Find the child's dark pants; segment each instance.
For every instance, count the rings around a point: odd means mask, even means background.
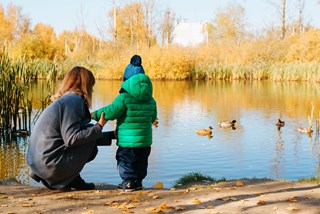
[[[116,155],[117,164],[120,176],[122,180],[130,182],[138,181],[142,182],[142,180],[147,176],[148,158],[150,154],[151,148],[149,145],[149,147],[141,148],[128,148],[118,147]]]

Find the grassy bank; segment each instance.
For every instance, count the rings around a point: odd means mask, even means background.
[[[204,185],[205,186],[222,182],[234,181],[247,180],[252,180],[250,181],[259,180],[263,180],[268,181],[266,180],[272,181],[272,179],[264,178],[250,178],[232,179],[220,178],[222,179],[217,179],[207,175],[205,175],[199,172],[192,172],[183,176],[175,181],[174,188],[184,188],[192,186],[200,186]],[[297,182],[304,182],[311,183],[320,184],[320,178],[318,177],[311,177],[309,178],[303,178],[298,180]],[[240,187],[240,186],[244,185],[240,182],[239,182],[235,184]]]

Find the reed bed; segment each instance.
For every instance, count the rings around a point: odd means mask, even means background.
[[[55,80],[61,78],[63,78],[64,74],[62,71],[62,66],[58,63],[54,61],[46,60],[42,60],[36,59],[28,62],[24,62],[27,64],[28,68],[28,75],[30,75],[31,79],[35,80],[38,79],[45,79],[49,81]]]
[[[236,80],[261,80],[284,81],[311,81],[320,82],[320,63],[279,63],[275,64],[265,63],[256,63],[240,64],[232,63],[228,64],[214,63],[207,63],[198,63],[195,65],[195,69],[191,74],[191,79],[203,79]]]
[[[258,63],[240,64],[232,63],[228,64],[216,63],[211,63],[204,62],[195,64],[195,70],[191,74],[191,79],[205,79],[228,80],[261,80],[268,79],[268,65],[264,63]]]
[[[31,62],[27,62],[21,58],[15,62],[9,58],[9,50],[4,46],[0,51],[0,117],[1,126],[0,131],[1,135],[5,141],[9,141],[12,136],[16,136],[18,135],[25,136],[30,134],[32,117],[32,102],[27,92],[31,85],[32,81],[36,80],[36,79],[45,75],[47,79],[55,79],[57,75],[57,70],[53,63],[48,62],[42,64],[35,61]],[[47,70],[47,73],[42,72]]]

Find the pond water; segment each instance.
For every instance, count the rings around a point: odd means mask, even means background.
[[[149,161],[148,175],[144,181],[144,186],[149,187],[160,181],[164,183],[165,188],[171,187],[177,179],[191,172],[198,172],[218,179],[223,178],[232,179],[248,177],[295,180],[306,177],[319,176],[320,146],[318,135],[316,131],[310,136],[297,130],[301,126],[306,128],[309,124],[308,117],[311,113],[312,102],[314,106],[314,114],[313,127],[320,116],[319,86],[312,83],[255,82],[235,81],[230,82],[222,81],[154,81],[154,94],[158,107],[159,126],[153,129],[153,142],[151,155]],[[29,169],[25,162],[25,158],[28,144],[28,138],[18,138],[14,143],[0,143],[0,179],[15,178],[21,182],[32,185],[39,185],[27,176]],[[116,166],[115,155],[117,147],[114,142],[112,146],[99,147],[99,153],[96,159],[85,166],[81,174],[86,181],[117,185],[120,181]],[[98,80],[94,89],[93,110],[109,104],[117,95],[122,81],[114,81]],[[33,99],[34,113],[40,105],[40,98],[47,93],[46,83],[38,82],[31,90]],[[218,126],[221,120],[237,120],[236,129],[224,129]],[[194,131],[209,126],[213,126],[213,137],[199,136]],[[287,123],[279,132],[275,124],[280,117]],[[115,122],[109,121],[104,130],[114,130]]]

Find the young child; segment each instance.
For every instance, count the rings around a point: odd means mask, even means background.
[[[125,81],[121,85],[121,91],[111,104],[98,110],[93,112],[92,115],[94,120],[99,120],[101,114],[104,112],[105,116],[104,118],[108,120],[117,120],[117,126],[116,130],[117,136],[117,143],[118,147],[116,155],[117,164],[120,176],[124,182],[118,185],[118,188],[128,192],[142,189],[142,180],[147,176],[148,159],[151,150],[152,138],[152,123],[156,121],[157,117],[157,109],[156,102],[152,96],[153,89],[150,78],[141,72],[136,72],[135,68],[136,66],[127,66],[124,77]],[[126,75],[127,74],[134,74],[132,75]]]

